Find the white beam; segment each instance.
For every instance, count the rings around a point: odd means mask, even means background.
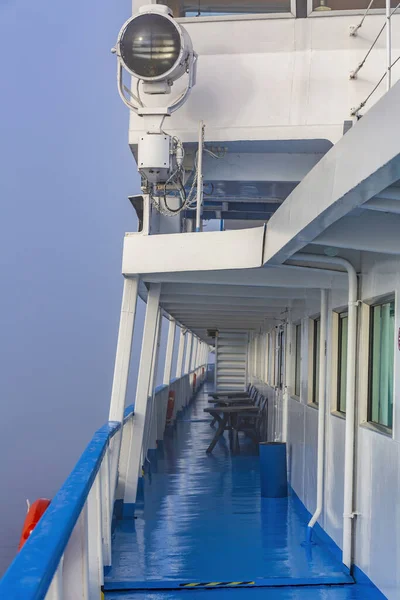
[[[152,235],[126,234],[124,240],[122,271],[124,275],[147,273],[187,272],[195,267],[198,271],[217,270],[261,267],[262,261],[265,229],[264,225],[260,227],[235,231],[218,231],[199,233],[189,233],[173,235],[167,234]],[[239,247],[241,252],[236,252]]]
[[[332,225],[313,241],[314,244],[333,246],[340,248],[344,248],[391,254],[397,255],[400,254],[400,215],[381,213],[373,213],[365,210],[362,214],[356,217],[346,217]]]
[[[171,379],[172,363],[174,347],[175,337],[176,323],[174,319],[170,319],[169,323],[168,338],[166,351],[163,382],[165,385],[169,385]]]
[[[190,365],[190,370],[193,371],[196,367],[197,352],[198,346],[198,338],[194,336],[193,337],[193,342],[191,358]]]
[[[186,337],[185,359],[184,374],[188,374],[190,370],[191,356],[192,348],[193,336],[191,332],[187,330]]]
[[[362,205],[362,209],[395,214],[400,214],[400,201],[392,199],[387,199],[376,196]]]
[[[128,467],[124,503],[134,504],[136,500],[138,477],[139,472],[144,430],[147,406],[148,392],[152,369],[152,361],[157,328],[157,319],[159,308],[159,300],[161,288],[161,284],[151,284],[148,294],[146,312],[143,333],[141,353],[138,374],[135,405],[134,428],[134,432],[128,459],[129,463]]]
[[[400,82],[391,88],[333,147],[295,189],[269,220],[265,242],[264,263],[273,264],[282,264],[293,254],[322,234],[325,229],[353,210],[377,195],[400,178],[400,149],[398,141],[400,137],[400,121],[397,117],[400,100]]]
[[[190,307],[194,310],[200,309],[205,306],[209,307],[211,306],[219,308],[225,308],[229,307],[234,309],[239,308],[254,307],[258,307],[266,309],[274,307],[279,308],[289,305],[292,307],[296,306],[300,307],[304,307],[304,300],[298,301],[290,299],[258,298],[245,297],[213,296],[199,296],[177,295],[178,296],[162,297],[160,302],[168,312],[168,308],[177,308],[181,306],[185,306]]]
[[[297,270],[285,265],[278,267],[270,267],[250,269],[239,269],[219,271],[201,271],[145,274],[142,277],[144,281],[151,283],[180,283],[214,285],[228,285],[240,287],[244,286],[294,288],[320,288],[329,289],[335,286],[346,290],[347,280],[346,275],[340,272],[325,271],[320,269],[308,269],[300,278]]]
[[[203,296],[215,298],[219,297],[226,298],[258,298],[263,299],[267,298],[276,299],[309,299],[310,297],[319,298],[320,291],[318,287],[314,288],[298,287],[294,288],[286,287],[264,287],[245,285],[247,286],[217,284],[173,283],[165,283],[162,288],[161,301],[184,296],[195,297],[200,302],[204,302]]]
[[[176,371],[176,377],[178,378],[182,377],[183,373],[183,359],[184,355],[185,339],[184,329],[180,326],[179,342],[178,353]]]
[[[124,413],[131,352],[137,301],[139,278],[135,277],[129,279],[124,278],[124,284],[121,311],[115,364],[113,382],[110,405],[109,420],[114,421],[122,422]]]

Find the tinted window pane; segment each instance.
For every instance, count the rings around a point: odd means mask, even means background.
[[[346,412],[346,389],[347,367],[347,351],[348,329],[348,318],[347,314],[339,314],[339,333],[338,348],[339,352],[338,359],[338,403],[337,410],[344,413]]]
[[[319,400],[319,363],[320,341],[320,319],[314,320],[314,326],[313,349],[314,347],[313,362],[314,367],[313,370],[313,394],[312,401],[317,404]]]
[[[296,326],[296,338],[295,343],[296,341],[295,358],[295,395],[300,397],[300,376],[301,368],[300,370],[301,352],[301,324]]]
[[[351,10],[366,9],[371,1],[369,0],[313,0],[313,7],[314,11],[327,12],[331,10]],[[385,8],[386,4],[385,0],[375,0],[372,6],[372,9],[381,9]],[[398,0],[391,0],[391,6],[394,8],[398,5]]]
[[[247,2],[243,0],[183,0],[179,1],[173,0],[168,0],[167,5],[172,9],[174,17],[215,16],[247,14],[260,14],[271,13],[290,12],[290,0],[254,0]]]
[[[369,420],[390,428],[392,427],[393,404],[394,351],[394,324],[395,314],[394,301],[371,307],[370,357],[370,364],[369,373],[370,377],[369,402]]]

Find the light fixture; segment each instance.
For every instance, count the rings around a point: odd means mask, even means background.
[[[119,32],[116,44],[112,51],[117,57],[117,83],[119,94],[125,105],[143,119],[143,129],[138,138],[137,162],[139,171],[142,177],[142,190],[145,196],[150,197],[153,204],[159,212],[175,215],[180,211],[173,206],[176,194],[185,199],[184,176],[184,150],[182,142],[176,137],[165,132],[164,120],[184,104],[195,84],[197,59],[189,34],[181,25],[174,20],[171,9],[167,6],[159,4],[151,4],[140,7],[139,12],[126,21]],[[186,85],[179,85],[179,90],[174,97],[170,97],[172,85],[180,78],[186,80]],[[123,77],[124,71],[130,75],[133,81],[129,86],[124,84]],[[172,201],[168,205],[167,196],[172,189]],[[160,97],[148,103],[149,96],[156,96]],[[182,200],[181,209],[186,204]]]
[[[188,73],[188,82],[183,101],[194,84],[197,56],[194,52],[190,36],[184,28],[173,19],[171,10],[166,6],[158,4],[152,4],[141,7],[138,13],[126,21],[119,32],[116,45],[112,50],[118,57],[118,85],[121,97],[128,106],[140,114],[143,103],[138,93],[134,94],[122,84],[122,68],[138,80],[138,90],[141,82],[143,94],[169,94],[174,81]],[[165,114],[169,114],[183,104],[180,96],[178,106],[172,105],[165,108]],[[129,94],[129,98],[125,95],[125,91]]]
[[[320,5],[313,10],[321,12],[326,11],[331,11],[332,9],[326,4],[326,0],[320,0]]]

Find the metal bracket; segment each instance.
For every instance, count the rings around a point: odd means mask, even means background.
[[[353,513],[347,514],[343,514],[343,518],[348,518],[353,519],[357,517],[357,516],[361,516],[361,513],[356,511],[351,512]]]

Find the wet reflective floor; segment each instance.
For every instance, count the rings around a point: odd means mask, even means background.
[[[177,422],[173,430],[166,435],[163,446],[145,478],[143,505],[136,510],[135,518],[118,522],[114,535],[112,568],[105,578],[105,589],[113,587],[119,591],[106,591],[105,600],[140,599],[167,600],[184,596],[200,600],[212,590],[215,598],[267,598],[271,600],[368,600],[381,597],[372,587],[353,583],[340,562],[319,542],[310,547],[304,544],[306,525],[305,514],[294,499],[264,499],[260,497],[259,468],[256,448],[246,437],[240,438],[241,456],[231,456],[227,435],[217,444],[212,455],[207,455],[205,451],[214,434],[209,417],[202,411],[209,404],[206,386]],[[194,589],[198,583],[209,584],[209,589]],[[219,587],[220,582],[233,587]],[[123,591],[124,587],[137,589]],[[278,584],[284,587],[269,587]]]

